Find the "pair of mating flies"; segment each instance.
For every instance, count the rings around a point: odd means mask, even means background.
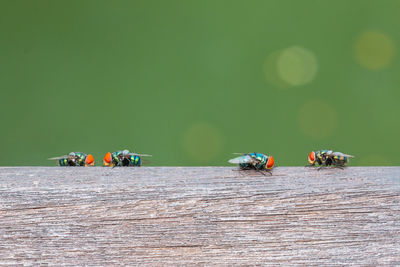
[[[128,150],[120,150],[115,152],[107,152],[103,160],[103,165],[108,167],[125,166],[137,166],[137,167],[141,166],[143,162],[141,157],[146,156],[152,156],[147,154],[139,154],[131,152]],[[59,166],[94,166],[94,158],[91,154],[87,154],[80,152],[72,152],[67,155],[59,157],[49,158],[49,160],[57,160]]]
[[[354,157],[354,156],[346,154],[339,152],[335,152],[331,150],[320,150],[318,151],[313,151],[309,154],[308,159],[310,165],[306,165],[311,167],[319,165],[319,169],[325,167],[334,166],[332,167],[343,168],[348,163],[349,159]],[[251,169],[259,171],[268,171],[271,175],[271,171],[274,166],[274,159],[272,156],[268,156],[261,153],[257,153],[253,153],[243,154],[242,156],[229,160],[229,163],[235,164],[239,164],[240,170],[247,170]]]

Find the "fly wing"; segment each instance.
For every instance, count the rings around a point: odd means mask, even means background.
[[[66,158],[68,158],[68,155],[64,155],[64,156],[55,157],[49,158],[47,159],[50,160],[58,160]]]
[[[131,153],[130,154],[129,150],[124,150],[120,153],[123,155],[130,155]]]
[[[248,163],[252,162],[253,158],[249,155],[242,155],[244,156],[237,157],[230,160],[228,162],[233,164],[237,164]]]
[[[153,163],[151,161],[147,160],[142,160],[142,164],[143,164],[147,165]]]
[[[342,156],[350,158],[355,158],[353,157],[355,156],[346,154],[339,152],[333,152],[332,155],[335,156],[340,156],[338,157]]]
[[[143,157],[152,157],[152,155],[148,154],[143,154],[133,153],[129,153],[129,155],[133,155]]]
[[[333,152],[334,154],[333,150],[325,150],[327,151],[322,151],[321,154],[326,154],[328,156],[333,156]]]

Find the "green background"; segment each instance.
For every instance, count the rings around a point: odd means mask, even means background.
[[[355,155],[352,165],[399,165],[400,69],[398,50],[400,42],[400,1],[319,1],[273,1],[269,0],[231,1],[210,0],[196,1],[148,1],[39,1],[0,0],[0,115],[1,120],[0,143],[0,165],[55,165],[46,158],[65,154],[71,151],[81,151],[93,154],[98,166],[106,152],[126,148],[136,152],[153,154],[150,165],[227,165],[232,152],[262,152],[274,155],[276,165],[305,165],[310,150],[331,149]],[[293,85],[277,83],[267,77],[281,77],[273,71],[281,65],[268,61],[275,54],[295,46],[313,57],[305,63],[289,56],[283,69],[288,77],[302,77],[299,70],[316,69],[307,83]]]

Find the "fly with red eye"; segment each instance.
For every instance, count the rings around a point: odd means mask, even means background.
[[[250,170],[252,169],[261,172],[261,171],[265,171],[272,175],[272,173],[271,172],[274,166],[274,160],[273,156],[268,156],[264,154],[260,153],[253,152],[253,153],[242,154],[242,156],[234,158],[230,160],[229,159],[229,163],[236,164],[238,164],[240,169],[243,170]]]
[[[344,168],[348,162],[350,158],[354,158],[354,156],[346,154],[339,152],[335,152],[331,150],[320,150],[316,151],[311,151],[308,157],[308,161],[310,165],[307,165],[307,167],[310,166],[310,167],[314,166],[319,165],[319,169],[331,166],[339,168]]]
[[[57,160],[59,166],[94,166],[95,162],[94,161],[94,157],[90,154],[86,154],[82,152],[71,152],[67,155],[59,157],[49,158],[49,160]]]
[[[141,157],[151,157],[151,155],[145,154],[139,154],[131,152],[128,150],[118,150],[120,151],[112,152],[107,152],[103,160],[103,165],[107,167],[125,166],[128,167],[138,167],[142,166],[143,161],[142,161]]]

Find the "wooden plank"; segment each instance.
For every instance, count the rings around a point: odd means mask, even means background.
[[[0,169],[0,264],[9,265],[21,264],[30,265],[141,265],[233,265],[316,265],[320,266],[349,264],[368,265],[400,265],[400,167],[352,167],[344,170],[334,169],[318,171],[314,169],[298,167],[280,167],[275,169],[272,176],[265,176],[252,172],[240,172],[228,167],[197,167],[87,168],[5,167]]]

